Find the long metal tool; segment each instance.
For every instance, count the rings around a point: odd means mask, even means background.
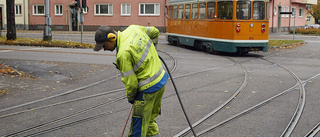
[[[174,82],[170,72],[164,60],[159,56],[160,59],[163,63],[166,68],[167,71],[171,80],[176,93],[180,104],[186,118],[190,128],[194,136],[195,137],[197,137],[195,132],[194,131],[189,119],[186,112],[185,111],[185,110],[180,97],[177,89]]]
[[[128,116],[126,121],[122,132],[121,137],[123,137],[124,132],[129,119],[131,112],[132,112],[133,104],[132,104],[130,109],[129,112]]]

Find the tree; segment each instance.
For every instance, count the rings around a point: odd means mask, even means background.
[[[315,19],[315,23],[318,24],[319,23],[320,15],[320,0],[318,0],[317,3],[317,5],[312,5],[312,7],[309,11],[308,9],[308,13],[310,13]]]
[[[6,0],[7,10],[6,8],[7,14],[7,40],[15,40],[16,38],[16,32],[15,21],[15,17],[14,6],[15,0]]]

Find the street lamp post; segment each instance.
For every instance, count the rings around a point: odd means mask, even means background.
[[[52,21],[50,15],[50,2],[49,0],[45,0],[45,22],[44,33],[43,40],[46,41],[52,41],[51,27],[51,23]]]

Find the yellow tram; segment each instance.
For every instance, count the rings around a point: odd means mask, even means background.
[[[210,52],[214,52],[218,51],[236,53],[234,52],[243,53],[247,53],[250,51],[261,51],[266,52],[268,51],[269,15],[269,0],[170,0],[167,5],[167,20],[167,39],[170,44],[179,44],[196,47],[196,48]]]

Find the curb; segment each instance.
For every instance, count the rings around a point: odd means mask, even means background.
[[[273,49],[277,49],[285,47],[293,47],[300,46],[308,43],[306,42],[300,42],[298,43],[289,44],[278,46],[273,46],[268,48]]]
[[[26,46],[41,47],[51,47],[66,48],[74,48],[85,49],[89,49],[89,47],[85,47],[73,46],[68,46],[54,45],[50,45],[36,44],[28,44],[14,43],[0,43],[0,45],[9,45],[22,46]]]

